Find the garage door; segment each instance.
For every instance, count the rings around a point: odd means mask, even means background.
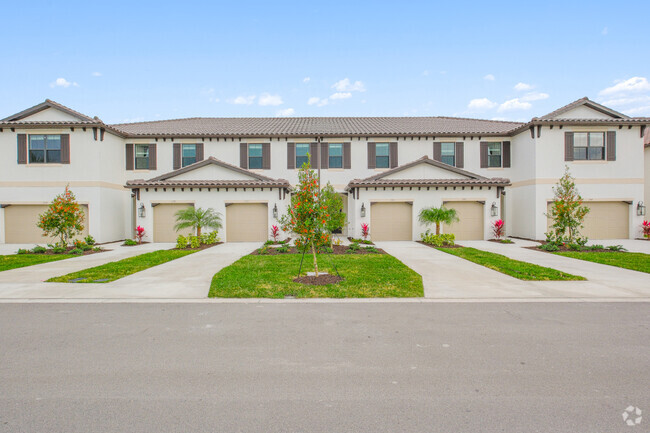
[[[412,229],[412,204],[405,202],[391,202],[389,203],[371,203],[371,215],[370,232],[372,241],[390,241],[413,240]]]
[[[443,233],[454,233],[456,240],[484,240],[484,204],[473,201],[465,202],[447,202],[443,205],[448,208],[452,208],[456,210],[459,221],[443,228]]]
[[[629,236],[629,211],[630,205],[624,202],[584,202],[590,211],[586,216],[584,222],[584,228],[580,230],[582,235],[590,239],[627,239]],[[552,203],[548,203],[547,213],[550,213]],[[549,217],[547,227],[550,228],[552,221]]]
[[[52,238],[42,236],[42,230],[36,226],[39,219],[39,215],[43,213],[48,209],[48,205],[11,205],[4,208],[5,218],[5,243],[45,244],[57,241]],[[76,238],[82,238],[88,235],[88,205],[80,205],[84,213],[84,229],[82,234]]]
[[[235,204],[228,204],[226,208],[226,241],[231,242],[254,242],[258,241],[263,242],[267,240],[269,236],[268,233],[269,229],[268,224],[268,207],[266,203],[237,203]]]
[[[182,235],[186,236],[193,233],[193,229],[185,229],[177,232],[174,228],[176,221],[176,212],[193,206],[192,204],[184,203],[174,203],[172,204],[159,204],[153,207],[154,221],[153,220],[154,228],[154,242],[176,242],[178,236]]]

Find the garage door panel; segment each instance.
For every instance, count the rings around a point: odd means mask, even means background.
[[[589,207],[590,211],[585,217],[583,227],[580,231],[582,235],[590,239],[627,239],[629,236],[629,216],[630,206],[624,202],[584,202],[585,206]],[[549,231],[552,224],[551,218],[547,218],[547,228]],[[547,214],[549,214],[553,204],[551,201],[547,206]]]
[[[226,242],[265,242],[268,238],[268,205],[265,203],[233,203],[226,206]]]
[[[167,203],[163,204],[159,204],[153,207],[154,221],[154,242],[176,242],[178,236],[180,235],[187,236],[194,233],[192,229],[186,229],[178,231],[174,230],[174,227],[176,223],[176,218],[175,214],[179,211],[193,206],[193,204],[185,203]]]
[[[372,241],[390,241],[413,240],[412,229],[412,204],[405,202],[387,202],[385,203],[371,203],[371,215],[370,232]]]
[[[46,244],[55,242],[59,239],[42,236],[42,230],[36,226],[39,220],[39,215],[47,211],[49,205],[11,205],[4,208],[5,218],[5,243]],[[84,229],[81,234],[74,238],[82,238],[88,235],[89,231],[88,224],[88,205],[81,205],[84,215],[83,223]]]
[[[456,210],[459,221],[448,225],[443,225],[443,233],[454,233],[456,240],[484,240],[484,204],[474,201],[469,201],[465,202],[461,201],[459,202],[448,202],[444,203],[445,208],[452,208]]]

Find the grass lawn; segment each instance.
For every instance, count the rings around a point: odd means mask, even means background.
[[[650,273],[650,255],[645,253],[625,252],[556,252],[555,254],[587,261],[614,266],[647,273]]]
[[[12,269],[35,265],[38,264],[61,260],[81,256],[63,254],[59,255],[33,254],[16,254],[12,255],[0,255],[0,272]]]
[[[505,256],[468,247],[460,248],[436,248],[439,250],[462,258],[521,280],[540,281],[555,281],[578,280],[585,280],[584,277],[568,274],[554,269],[512,259]]]
[[[47,282],[70,282],[70,280],[81,278],[78,282],[85,283],[90,283],[101,279],[103,283],[113,281],[149,268],[187,255],[196,252],[196,250],[160,250],[139,255],[121,260],[90,268],[58,277],[50,278]]]
[[[386,254],[346,255],[318,255],[319,271],[325,271],[335,275],[334,264],[344,280],[339,283],[321,286],[304,285],[291,281],[297,277],[301,254],[270,255],[248,255],[222,270],[214,276],[210,288],[209,297],[245,298],[284,298],[286,294],[304,298],[326,297],[335,298],[390,297],[423,297],[423,286],[421,276],[393,257]],[[311,255],[305,255],[302,272],[313,271],[313,260]]]

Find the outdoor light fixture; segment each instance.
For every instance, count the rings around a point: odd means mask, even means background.
[[[637,205],[637,216],[642,216],[646,215],[646,206],[645,206],[643,201],[639,201]]]
[[[141,202],[138,208],[138,216],[142,218],[143,216],[144,218],[146,214],[145,207],[144,203]]]
[[[278,211],[277,204],[278,203],[274,204],[273,213],[273,218],[276,219],[278,218]]]
[[[361,209],[360,212],[361,217],[365,217],[366,215],[366,209],[364,204],[362,203]]]
[[[498,216],[498,209],[495,202],[493,202],[491,206],[491,216],[494,217]]]

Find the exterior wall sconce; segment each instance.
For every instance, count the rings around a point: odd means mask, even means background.
[[[366,216],[366,209],[364,204],[363,202],[361,207],[360,214],[360,215],[362,218]]]
[[[498,216],[498,209],[495,202],[493,202],[491,206],[491,216],[494,217]]]
[[[138,208],[138,216],[142,218],[146,216],[146,212],[144,203],[141,202]]]
[[[643,201],[639,201],[637,205],[637,216],[642,216],[646,215],[646,206],[645,206]]]
[[[273,218],[276,219],[278,218],[278,209],[277,204],[278,203],[274,204],[273,213]]]

